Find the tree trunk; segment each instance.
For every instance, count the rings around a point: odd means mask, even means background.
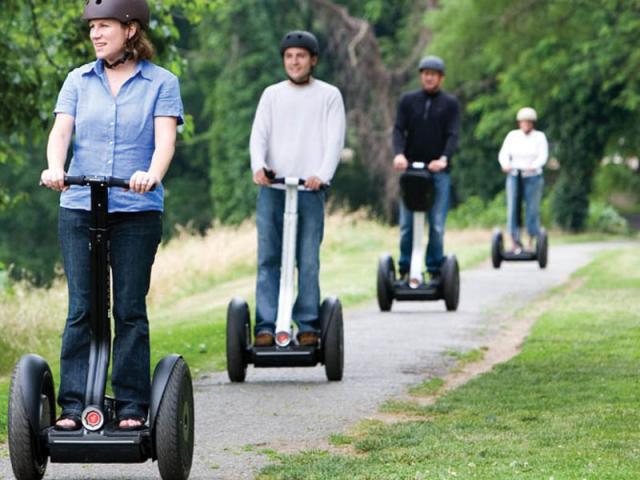
[[[401,89],[416,70],[416,64],[430,40],[431,32],[424,27],[419,28],[414,50],[397,70],[393,71],[384,65],[376,36],[370,23],[363,19],[350,16],[346,8],[328,0],[310,0],[316,18],[321,24],[328,37],[328,60],[337,66],[335,81],[345,98],[349,128],[355,131],[358,142],[358,152],[369,169],[370,179],[381,193],[380,206],[387,220],[392,218],[398,195],[398,181],[392,167],[391,135],[394,121],[396,105]],[[413,18],[422,23],[426,11],[437,8],[437,0],[420,0],[415,2]]]

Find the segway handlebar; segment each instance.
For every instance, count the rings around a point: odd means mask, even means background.
[[[64,184],[68,186],[74,185],[83,186],[88,186],[98,184],[104,185],[108,187],[118,187],[126,189],[130,189],[130,181],[131,180],[108,176],[64,176]],[[155,190],[156,186],[155,184],[151,189],[151,191]]]
[[[297,180],[297,184],[300,186],[304,186],[306,184],[306,180],[301,178],[296,179],[288,177],[276,177],[273,171],[265,169],[264,171],[271,184],[291,184]],[[322,190],[327,189],[330,185],[323,183],[320,188]]]

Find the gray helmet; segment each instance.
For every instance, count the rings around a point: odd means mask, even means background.
[[[319,43],[315,35],[307,31],[293,31],[286,34],[283,38],[280,45],[280,51],[281,55],[284,55],[285,50],[292,47],[303,48],[309,51],[311,55],[315,56],[319,55]]]
[[[143,28],[148,28],[150,19],[150,10],[146,0],[86,0],[86,4],[81,18],[88,21],[103,18],[113,18],[125,24],[131,21],[135,20],[139,21]]]
[[[428,70],[432,70],[437,71],[444,75],[445,73],[445,64],[443,60],[439,57],[431,55],[422,58],[419,64],[419,71]]]

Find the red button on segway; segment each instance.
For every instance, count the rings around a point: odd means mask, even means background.
[[[90,412],[87,416],[86,420],[89,425],[94,426],[98,425],[100,423],[101,419],[100,415],[97,412],[93,411],[95,412]]]

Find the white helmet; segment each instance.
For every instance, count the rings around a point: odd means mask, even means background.
[[[533,122],[537,121],[537,115],[536,110],[530,107],[524,107],[519,110],[516,117],[517,121],[529,121]]]

